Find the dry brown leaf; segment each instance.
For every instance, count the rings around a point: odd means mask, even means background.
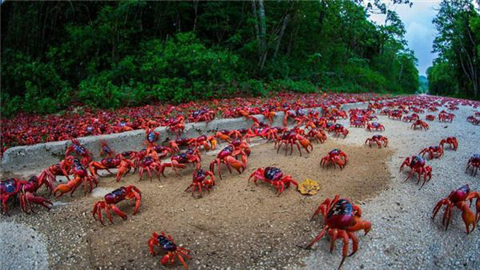
[[[320,189],[320,185],[317,181],[309,179],[306,179],[298,185],[298,189],[301,194],[306,195],[313,195],[317,194]]]

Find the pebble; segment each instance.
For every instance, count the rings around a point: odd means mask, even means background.
[[[472,190],[480,191],[480,182],[477,175],[476,179],[465,173],[466,162],[475,153],[480,153],[478,138],[474,135],[480,128],[469,123],[464,119],[473,113],[471,107],[459,106],[460,110],[453,112],[457,116],[447,131],[439,121],[427,123],[431,126],[429,131],[411,130],[408,123],[390,120],[384,116],[380,116],[378,121],[385,125],[386,130],[381,134],[389,138],[389,147],[397,150],[396,157],[386,163],[392,174],[391,187],[376,198],[362,205],[363,218],[372,222],[372,230],[366,237],[357,233],[359,240],[359,250],[354,256],[347,258],[343,266],[344,269],[480,269],[480,232],[476,230],[467,236],[460,213],[455,208],[450,226],[446,232],[441,225],[441,212],[433,222],[431,218],[432,209],[439,200],[447,196],[453,190],[468,183]],[[459,141],[458,151],[445,150],[445,154],[441,159],[427,160],[427,164],[433,167],[433,178],[420,191],[414,180],[403,182],[408,172],[399,173],[398,169],[405,158],[417,153],[426,146],[439,144],[440,140],[449,136],[456,136]],[[336,269],[341,258],[341,244],[337,244],[334,253],[328,253],[328,245],[326,241],[323,246],[319,247],[304,260],[306,267],[297,267],[301,269]],[[372,135],[362,129],[350,128],[350,133],[343,143],[359,145]],[[343,120],[339,122],[348,125],[347,121]],[[471,261],[464,258],[476,258]],[[419,115],[424,118],[425,113]]]

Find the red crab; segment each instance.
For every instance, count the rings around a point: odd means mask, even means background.
[[[250,139],[253,138],[258,137],[265,138],[266,134],[266,130],[267,131],[271,129],[267,127],[253,127],[249,129],[248,128],[247,132],[243,138],[244,139],[248,142],[250,142]]]
[[[192,258],[189,256],[190,250],[179,246],[174,242],[173,238],[168,234],[168,238],[163,231],[160,235],[154,232],[148,243],[149,244],[150,254],[155,257],[154,245],[159,245],[163,251],[168,252],[160,261],[161,264],[165,266],[168,264],[173,264],[177,256],[184,268],[188,270],[188,267],[183,257],[185,256],[188,260]]]
[[[100,170],[106,170],[111,174],[112,172],[108,169],[113,169],[118,167],[121,163],[121,159],[118,156],[114,157],[110,157],[102,159],[100,162],[94,161],[90,162],[89,166],[89,170],[94,178],[98,176],[97,171]]]
[[[348,118],[347,113],[346,111],[340,110],[336,108],[332,108],[334,109],[330,110],[329,114],[333,116],[338,119],[339,118],[347,119]]]
[[[124,155],[125,152],[121,154],[120,153],[119,157],[121,161],[119,165],[117,167],[117,171],[116,180],[118,183],[121,179],[123,177],[130,172],[133,167],[135,170],[135,164]]]
[[[307,134],[307,137],[316,141],[320,143],[324,143],[327,139],[327,135],[326,134],[323,130],[314,128],[315,129],[311,129]]]
[[[438,116],[439,121],[442,122],[451,122],[453,121],[455,116],[454,114],[443,111],[441,111]]]
[[[449,147],[456,151],[458,147],[458,142],[456,138],[457,137],[448,137],[446,138],[441,140],[440,145],[443,149],[444,148],[444,144],[447,144],[451,146]]]
[[[285,133],[283,132],[287,131],[287,128],[279,127],[266,127],[268,128],[264,128],[260,135],[262,138],[267,140],[267,142],[269,142],[273,140],[278,140],[279,136],[278,134],[281,133]]]
[[[195,143],[196,143],[196,139],[192,138],[178,138],[180,139],[173,140],[169,142],[169,145],[173,152],[176,153],[180,152],[180,150],[179,146],[189,146]]]
[[[278,168],[274,167],[266,167],[265,169],[259,168],[250,175],[248,182],[253,176],[253,180],[256,186],[257,184],[257,180],[262,180],[274,186],[277,190],[278,196],[280,196],[282,192],[292,184],[298,187],[298,183],[289,175],[284,175],[282,171]]]
[[[189,148],[183,153],[178,154],[171,157],[171,163],[165,163],[166,168],[167,167],[172,167],[172,168],[178,176],[178,168],[181,169],[186,168],[186,164],[193,163],[197,164],[196,165],[196,170],[200,169],[201,163],[201,158],[200,154],[198,150],[193,148]]]
[[[420,129],[428,130],[429,129],[429,125],[425,122],[421,120],[417,120],[412,124],[411,128],[415,130],[418,128],[416,127],[420,127]]]
[[[384,131],[385,129],[385,127],[381,124],[377,122],[370,122],[372,123],[368,123],[366,129],[369,131]]]
[[[215,186],[215,179],[213,173],[210,171],[205,171],[201,169],[199,169],[194,171],[193,176],[193,180],[192,184],[189,185],[185,191],[188,191],[191,187],[192,189],[192,197],[196,190],[198,190],[202,196],[202,188],[208,191]]]
[[[88,166],[88,165],[92,160],[92,158],[90,152],[84,147],[83,147],[77,139],[73,139],[71,140],[72,144],[70,147],[68,147],[65,153],[65,156],[70,156],[68,155],[72,152],[74,152],[77,154],[82,157],[81,162],[84,166]]]
[[[382,148],[382,144],[383,142],[383,146],[386,147],[388,146],[388,138],[381,135],[375,135],[370,138],[368,138],[366,139],[365,144],[367,144],[368,143],[371,148],[373,142],[373,144],[377,144],[378,148]]]
[[[319,117],[321,118],[311,119],[307,124],[306,122],[306,127],[315,128],[325,129],[328,123],[327,119],[323,117]]]
[[[477,224],[480,220],[480,193],[471,191],[469,185],[464,185],[456,190],[452,191],[447,198],[445,198],[439,201],[433,210],[433,214],[432,219],[434,219],[436,215],[443,205],[446,205],[443,216],[442,220],[442,224],[445,226],[445,230],[447,230],[451,220],[452,216],[453,208],[456,207],[462,212],[462,218],[465,224],[466,230],[468,234],[474,230]],[[470,208],[471,203],[476,197],[476,214],[474,214]],[[466,202],[470,200],[470,205]],[[472,227],[471,231],[470,229],[471,225]]]
[[[341,200],[339,195],[335,195],[334,199],[327,198],[316,210],[311,219],[312,221],[316,215],[321,214],[324,220],[324,225],[322,230],[314,239],[310,241],[306,248],[309,249],[327,233],[331,236],[330,248],[330,252],[333,252],[335,241],[340,238],[344,243],[342,252],[343,256],[338,269],[340,269],[347,257],[348,251],[349,240],[351,239],[353,248],[352,253],[348,256],[352,256],[358,249],[358,239],[354,232],[363,230],[366,236],[371,229],[371,222],[367,221],[361,219],[362,211],[360,207],[352,203],[348,199],[342,198]]]
[[[407,157],[400,167],[400,171],[402,171],[404,166],[407,166],[411,168],[410,174],[408,176],[405,181],[409,179],[413,176],[415,172],[418,173],[418,180],[417,184],[420,182],[422,174],[424,178],[422,186],[419,188],[422,188],[426,182],[430,180],[432,176],[432,168],[429,166],[425,166],[426,163],[424,158],[421,157],[417,155],[418,156]]]
[[[123,158],[131,160],[135,160],[135,159],[139,153],[140,152],[134,151],[125,151],[120,154]]]
[[[469,116],[468,118],[467,116],[467,121],[473,124],[474,125],[480,125],[480,120],[478,119],[474,116]]]
[[[402,120],[402,121],[406,122],[409,121],[407,122],[412,122],[418,120],[420,118],[418,114],[415,113],[409,116],[404,116]]]
[[[435,115],[426,115],[425,119],[428,121],[434,121],[435,119]]]
[[[242,140],[236,139],[237,140],[233,140],[231,144],[234,148],[234,151],[240,151],[248,156],[250,156],[251,152],[251,150],[249,146],[246,142]]]
[[[25,213],[30,214],[33,210],[30,203],[34,203],[43,206],[49,210],[53,205],[53,203],[45,198],[36,195],[36,191],[40,188],[41,184],[36,176],[31,176],[28,181],[20,180],[14,178],[1,181],[0,184],[0,197],[2,204],[2,214],[9,215],[8,212],[7,202],[9,198],[18,198],[21,208]]]
[[[471,174],[472,176],[476,176],[477,172],[480,167],[480,154],[474,154],[469,160],[467,164],[466,172],[467,171],[468,171],[471,166]]]
[[[122,201],[135,199],[135,207],[133,213],[134,216],[139,208],[141,201],[141,192],[135,185],[130,185],[126,187],[121,187],[105,195],[103,201],[98,201],[94,204],[92,214],[95,220],[97,220],[97,216],[102,225],[104,225],[102,217],[102,210],[104,210],[110,222],[113,224],[113,219],[110,213],[110,210],[113,210],[113,212],[125,220],[127,219],[127,215],[116,206],[116,204]]]
[[[152,171],[157,175],[157,179],[160,180],[160,175],[161,173],[164,177],[164,171],[166,166],[167,168],[166,164],[162,164],[160,160],[157,158],[153,157],[149,155],[149,156],[144,157],[141,161],[138,166],[139,168],[139,176],[140,176],[139,180],[141,180],[145,171],[147,171],[147,172],[149,176],[151,180],[152,178]]]
[[[194,143],[195,147],[204,146],[202,147],[206,150],[205,151],[215,150],[217,145],[217,142],[215,136],[210,136],[202,135],[198,137]]]
[[[207,109],[202,109],[198,110],[192,111],[188,119],[191,122],[199,122],[204,121],[208,123],[208,122],[212,121],[215,117],[215,111]]]
[[[388,112],[388,117],[394,120],[401,120],[403,115],[403,113],[399,110],[393,110]]]
[[[350,126],[352,126],[358,128],[365,128],[367,124],[367,119],[364,117],[359,117],[356,119],[351,119],[350,122]]]
[[[334,132],[334,135],[338,137],[341,133],[346,139],[346,137],[349,133],[349,130],[345,128],[342,124],[334,124],[336,125],[332,125],[329,129],[330,132]]]
[[[271,125],[272,125],[274,120],[272,119],[276,116],[276,112],[271,109],[265,108],[262,111],[262,115],[269,120],[270,124]]]
[[[156,130],[152,129],[148,128],[147,130],[146,128],[146,140],[144,141],[144,145],[148,146],[146,147],[149,148],[153,147],[156,145],[156,141],[159,139],[160,133],[155,131]]]
[[[285,155],[287,155],[289,145],[290,147],[290,156],[293,152],[293,147],[294,143],[299,151],[301,157],[302,155],[300,144],[309,154],[312,149],[313,151],[313,146],[310,141],[301,135],[297,134],[295,131],[291,130],[286,132],[281,136],[279,137],[275,143],[275,147],[277,148],[277,153],[278,153],[282,145],[285,144]]]
[[[147,154],[153,154],[153,156],[157,156],[160,159],[172,155],[173,151],[170,147],[158,145],[155,146],[147,150]]]
[[[217,156],[217,158],[210,163],[210,171],[214,172],[215,165],[217,165],[218,174],[222,180],[221,169],[221,163],[225,164],[231,173],[231,167],[235,168],[240,174],[245,170],[247,163],[247,159],[248,155],[245,151],[238,147],[233,144],[228,144],[225,148],[221,150]],[[241,160],[237,160],[238,156],[240,156]],[[250,150],[248,147],[248,151]]]
[[[223,140],[227,142],[231,142],[232,139],[237,139],[242,138],[242,134],[237,130],[231,130],[233,131],[225,130],[220,130],[222,131],[218,131],[215,136],[218,138]]]
[[[61,197],[66,193],[71,192],[71,197],[75,191],[83,182],[84,184],[84,190],[85,196],[87,193],[87,182],[89,185],[89,192],[93,190],[92,183],[98,184],[97,180],[92,176],[88,174],[88,170],[80,163],[75,163],[73,166],[72,171],[74,178],[65,184],[61,184],[56,187],[53,193],[55,197]],[[59,196],[55,195],[59,191]]]
[[[425,113],[425,110],[424,110],[420,108],[414,107],[409,107],[416,113]]]
[[[288,123],[287,122],[289,117],[293,118],[295,122],[299,125],[308,119],[306,117],[304,112],[300,109],[296,109],[295,111],[287,110],[284,111],[284,116],[283,125],[286,127]]]
[[[103,157],[112,157],[116,155],[115,151],[114,151],[111,149],[106,141],[101,140],[100,143],[101,147],[100,148],[100,156]]]
[[[135,128],[133,128],[131,123],[123,121],[118,121],[116,125],[114,127],[113,125],[113,130],[115,133],[119,133],[129,131],[131,131]]]
[[[171,118],[164,122],[163,125],[167,127],[169,131],[177,136],[178,136],[184,132],[185,127],[184,120],[184,116],[182,115],[180,115],[174,118]]]
[[[44,182],[49,186],[51,190],[53,190],[54,182],[56,182],[56,176],[65,176],[70,181],[69,174],[74,163],[75,158],[73,156],[69,156],[60,162],[47,168],[41,172],[38,178],[39,179],[39,183],[44,183]]]
[[[429,159],[438,158],[442,157],[444,153],[443,148],[441,145],[439,146],[431,146],[427,148],[424,148],[419,154],[420,156],[421,154],[423,158],[428,152],[429,158]]]
[[[325,156],[321,159],[320,163],[321,167],[328,166],[331,162],[334,166],[337,165],[342,169],[345,167],[348,162],[348,157],[346,153],[339,149],[334,149],[331,151]]]

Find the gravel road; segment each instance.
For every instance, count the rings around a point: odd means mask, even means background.
[[[39,233],[23,224],[14,222],[0,222],[0,269],[10,269],[27,270],[34,269],[41,270],[48,269],[48,257],[46,241],[42,234]]]
[[[359,251],[353,256],[346,259],[342,269],[480,269],[480,232],[478,228],[469,235],[465,234],[465,228],[459,212],[455,208],[450,228],[445,232],[438,216],[435,221],[431,221],[432,209],[439,200],[446,197],[453,190],[465,184],[469,184],[472,190],[480,191],[480,176],[473,177],[465,172],[466,163],[473,154],[480,153],[480,127],[466,122],[466,117],[473,114],[473,108],[459,106],[460,110],[454,112],[457,118],[451,123],[428,122],[431,130],[423,131],[410,129],[411,123],[390,120],[385,116],[379,116],[379,122],[385,125],[386,131],[379,133],[389,138],[389,147],[396,152],[386,161],[391,174],[391,180],[387,186],[379,187],[379,194],[372,198],[364,201],[353,201],[362,207],[364,219],[373,222],[372,230],[366,237],[359,233]],[[55,268],[64,260],[72,261],[73,257],[64,258],[52,250],[54,237],[48,232],[39,233],[35,228],[41,227],[45,218],[65,219],[65,235],[72,236],[72,229],[76,233],[72,243],[83,243],[84,235],[91,235],[98,230],[90,216],[86,217],[90,210],[91,202],[96,198],[90,198],[88,202],[83,199],[77,199],[72,202],[56,202],[57,207],[47,214],[42,210],[31,216],[24,215],[18,211],[0,222],[0,269],[46,269]],[[314,208],[326,198],[322,195],[310,198],[312,203],[305,206],[298,223],[303,225],[297,228],[301,236],[290,234],[292,250],[305,256],[301,265],[297,265],[297,269],[336,269],[341,260],[341,241],[337,241],[336,248],[333,253],[329,253],[329,238],[325,237],[314,246],[315,250],[307,251],[298,248],[297,245],[304,244],[321,230],[322,221],[307,222]],[[433,178],[420,191],[415,179],[405,182],[408,172],[408,167],[403,173],[398,170],[405,157],[420,153],[421,149],[433,145],[438,145],[439,141],[447,136],[457,136],[460,145],[457,151],[447,149],[441,159],[428,160],[427,164],[433,167]],[[365,139],[377,133],[371,133],[361,128],[349,128],[350,133],[346,139],[337,139],[330,136],[328,140],[352,146],[364,145]],[[350,170],[334,171],[340,177],[351,178]],[[69,265],[71,269],[86,269],[90,263]],[[84,246],[78,246],[78,251],[71,250],[78,255],[86,252]],[[151,266],[148,254],[141,258],[143,263]],[[250,269],[269,269],[266,262],[263,266],[256,265]],[[60,207],[68,208],[71,217],[67,219],[63,216],[66,210]],[[245,269],[240,266],[231,264],[231,269]],[[271,255],[262,255],[261,260],[267,261]],[[112,189],[98,189],[100,195]],[[337,190],[328,197],[333,197],[335,193],[342,195],[342,190]],[[373,148],[369,149],[365,146],[365,151],[384,151]],[[189,266],[193,269],[199,267],[192,261]],[[341,120],[345,127],[349,126],[347,120]],[[292,264],[288,264],[284,269],[293,269]],[[171,269],[182,269],[179,264]],[[216,197],[216,190],[209,199]],[[191,195],[184,195],[186,202]],[[258,189],[257,193],[268,189]],[[345,187],[343,195],[348,194]],[[114,265],[105,267],[115,269]],[[425,114],[421,114],[422,120]]]
[[[473,108],[460,106],[460,110],[452,112],[457,116],[452,123],[428,122],[431,128],[427,131],[412,130],[409,123],[391,120],[384,116],[379,116],[379,120],[387,129],[380,133],[389,138],[389,147],[397,149],[397,153],[388,163],[390,171],[395,178],[390,188],[362,206],[364,219],[371,221],[373,225],[372,231],[366,236],[359,232],[359,251],[353,256],[346,259],[342,269],[480,269],[480,232],[478,228],[468,236],[460,214],[456,208],[450,226],[446,232],[441,225],[441,211],[434,221],[431,221],[432,211],[438,201],[448,196],[451,191],[469,183],[471,189],[480,192],[480,176],[473,177],[465,172],[467,161],[474,153],[480,153],[480,127],[466,122],[466,118],[474,113]],[[438,144],[440,140],[449,136],[456,136],[459,142],[458,151],[447,150],[441,159],[428,160],[427,164],[433,167],[433,178],[420,191],[414,180],[405,181],[409,169],[399,172],[399,168],[405,158],[418,153],[425,147]],[[329,251],[329,238],[327,237],[316,244],[316,249],[305,261],[308,269],[336,269],[341,259],[341,240],[332,255]],[[339,139],[348,144],[363,144],[366,138],[375,134],[360,128],[350,128],[350,134],[345,140]],[[425,114],[419,114],[423,120]],[[347,120],[343,123],[348,126]]]

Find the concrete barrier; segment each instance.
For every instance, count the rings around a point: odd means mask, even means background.
[[[2,174],[14,174],[20,172],[23,174],[33,173],[37,173],[49,166],[57,163],[64,158],[65,150],[71,145],[71,141],[58,141],[25,146],[21,146],[9,148],[4,154],[1,162]],[[90,151],[94,159],[99,159],[100,146],[99,141],[106,141],[113,150],[117,152],[121,152],[129,150],[138,151],[145,147],[143,143],[145,139],[145,130],[136,130],[127,132],[78,138],[78,141]],[[231,130],[251,127],[253,121],[243,118],[216,119],[211,122],[189,123],[185,125],[185,130],[182,137],[197,137],[201,135],[210,135],[222,130]],[[169,133],[165,127],[159,127],[154,130],[160,133],[160,142],[176,138],[173,134]],[[341,108],[345,110],[360,107],[367,107],[367,102],[344,104]],[[283,126],[284,113],[279,111],[274,119],[272,126]],[[269,122],[262,115],[255,115],[255,117],[261,121]],[[321,108],[314,108],[314,110],[321,111]]]

